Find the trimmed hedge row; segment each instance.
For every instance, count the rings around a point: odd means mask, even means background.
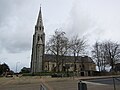
[[[69,77],[73,76],[73,72],[67,72],[69,73],[63,72],[42,72],[38,73],[24,73],[21,75],[26,76],[51,76],[55,74],[62,75],[64,77]]]

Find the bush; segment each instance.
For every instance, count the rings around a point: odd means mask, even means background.
[[[22,76],[35,76],[31,73],[23,73]]]
[[[69,73],[65,72],[40,72],[38,73],[23,73],[23,76],[46,76],[59,77],[69,77],[73,76],[73,72],[67,72]]]
[[[23,76],[51,76],[53,74],[50,72],[41,72],[37,73],[23,73]]]

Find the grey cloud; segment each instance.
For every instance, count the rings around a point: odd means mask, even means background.
[[[11,6],[8,4],[10,4],[9,1],[7,3],[6,0],[1,0],[0,3],[0,25],[5,22],[2,22],[6,19],[9,14],[10,16]]]
[[[0,3],[0,12],[1,10],[0,15],[0,48],[1,52],[4,50],[11,53],[18,53],[24,51],[30,50],[31,48],[31,44],[32,36],[33,26],[31,25],[34,25],[32,21],[29,20],[30,19],[32,20],[33,18],[32,19],[33,14],[30,15],[30,11],[29,9],[31,8],[32,2],[31,2],[28,0],[21,1],[15,0],[1,0]],[[29,3],[27,6],[26,3]],[[34,9],[35,8],[31,9],[34,10]]]
[[[70,35],[78,34],[80,36],[86,35],[91,41],[98,39],[102,39],[100,40],[107,39],[118,40],[120,41],[118,38],[119,38],[119,32],[120,24],[119,26],[120,18],[119,19],[120,14],[119,7],[120,1],[118,0],[112,1],[114,0],[74,0],[74,3],[70,13],[70,17],[68,18],[66,27],[67,31],[69,34]]]
[[[66,28],[67,28],[67,32],[71,34],[71,35],[78,34],[81,36],[88,31],[89,31],[90,27],[91,28],[97,27],[95,25],[95,23],[92,19],[90,15],[87,11],[86,8],[85,10],[83,5],[82,7],[83,1],[82,0],[78,1],[78,0],[77,1],[75,0],[75,1],[72,8],[70,13],[70,17],[68,18],[68,22]]]

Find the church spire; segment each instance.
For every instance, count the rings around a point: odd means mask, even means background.
[[[37,22],[35,26],[35,32],[33,36],[33,42],[32,49],[31,64],[31,72],[34,73],[42,72],[44,69],[43,65],[44,66],[43,62],[44,64],[43,56],[44,58],[45,44],[45,36],[43,23],[42,18],[41,6],[40,5],[40,10],[38,16]]]
[[[40,9],[37,21],[36,26],[43,26],[42,16],[41,7],[40,5]]]

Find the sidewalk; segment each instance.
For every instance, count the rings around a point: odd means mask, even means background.
[[[51,88],[48,90],[78,90],[78,84],[79,80],[84,80],[97,79],[95,78],[100,79],[105,78],[116,77],[120,77],[118,76],[103,76],[101,77],[87,77],[73,78],[75,79],[71,78],[48,78],[44,79],[44,83],[46,84],[48,88]],[[85,81],[82,82],[85,82],[87,84],[87,88],[89,88],[86,90],[114,90],[114,89],[113,85],[104,84],[96,83],[89,82]],[[119,90],[120,86],[120,85],[117,85],[116,88],[116,90]]]
[[[116,77],[120,77],[118,76],[112,76],[106,77],[108,76],[102,77],[104,76],[100,77],[81,77],[77,78],[79,77],[75,78],[72,77],[68,78],[57,78],[45,77],[33,76],[35,77],[27,76],[29,77],[25,76],[27,77],[22,77],[18,78],[20,77],[6,78],[0,78],[0,90],[39,90],[40,86],[40,84],[44,84],[48,89],[49,90],[77,90],[78,88],[78,83],[80,80],[84,80],[82,82],[86,83],[88,88],[87,90],[114,90],[113,87],[113,85],[102,84],[98,83],[88,82],[89,80],[98,78],[100,79],[105,78]],[[116,90],[120,90],[120,85],[116,85]]]
[[[0,90],[39,90],[41,82],[39,77],[20,77],[22,78],[16,77],[15,78],[13,77],[10,78],[2,77],[0,79]]]

